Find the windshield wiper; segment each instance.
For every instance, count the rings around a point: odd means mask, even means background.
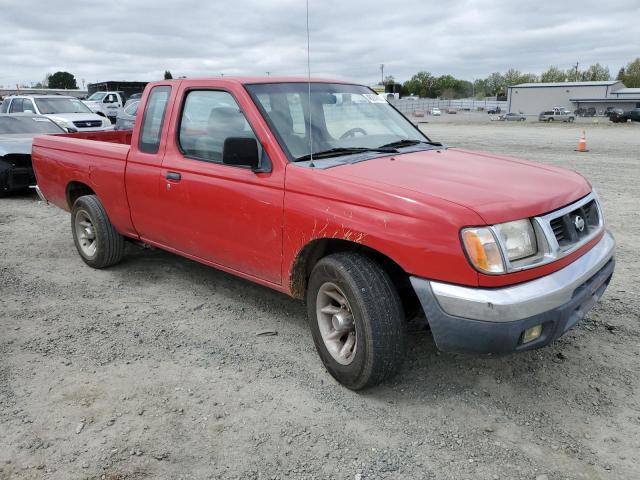
[[[397,141],[382,145],[378,148],[395,148],[411,146],[419,144],[426,144],[436,146],[442,146],[441,142],[436,142],[420,140],[412,139],[402,139]]]
[[[311,158],[315,159],[335,157],[366,152],[394,153],[398,152],[394,147],[385,145],[385,146],[375,148],[359,147],[341,147],[313,153],[313,155],[308,154],[296,158],[295,162],[302,161],[311,160]]]

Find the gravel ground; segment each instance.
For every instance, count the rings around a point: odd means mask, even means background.
[[[207,479],[211,478],[464,479],[510,479],[555,480],[640,478],[640,369],[638,258],[640,179],[640,125],[562,125],[465,122],[463,114],[456,123],[438,122],[421,126],[434,138],[454,145],[509,154],[578,170],[590,178],[602,197],[609,224],[619,243],[617,272],[605,296],[585,320],[556,343],[541,350],[495,359],[437,353],[429,333],[418,325],[412,326],[407,361],[398,378],[366,393],[354,393],[338,385],[322,368],[307,328],[303,305],[285,296],[168,253],[129,245],[124,263],[102,272],[85,267],[73,247],[68,214],[26,195],[0,200],[0,479]],[[587,128],[588,154],[573,151],[581,128]],[[278,335],[256,335],[271,330]]]

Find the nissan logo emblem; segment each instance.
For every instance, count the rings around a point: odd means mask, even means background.
[[[573,223],[577,231],[581,232],[584,231],[585,226],[585,222],[583,218],[581,216],[577,215],[574,218],[574,219]]]

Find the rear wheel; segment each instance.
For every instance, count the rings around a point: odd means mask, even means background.
[[[349,389],[357,390],[376,385],[396,373],[403,361],[405,352],[405,319],[401,302],[397,292],[387,273],[373,260],[361,254],[347,252],[330,255],[320,260],[312,271],[307,292],[307,313],[315,345],[320,357],[330,374]]]
[[[104,268],[116,264],[122,259],[124,252],[124,239],[115,229],[111,223],[101,203],[95,195],[86,195],[78,198],[74,203],[71,216],[72,232],[75,244],[79,254],[85,263],[94,268]]]
[[[551,122],[549,123],[553,122],[553,118],[550,117],[548,120],[548,122]]]

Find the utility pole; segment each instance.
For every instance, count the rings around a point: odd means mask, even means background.
[[[575,81],[578,81],[578,70],[579,64],[580,63],[576,62],[575,69]]]
[[[384,64],[380,64],[381,76],[381,84],[384,85]]]

